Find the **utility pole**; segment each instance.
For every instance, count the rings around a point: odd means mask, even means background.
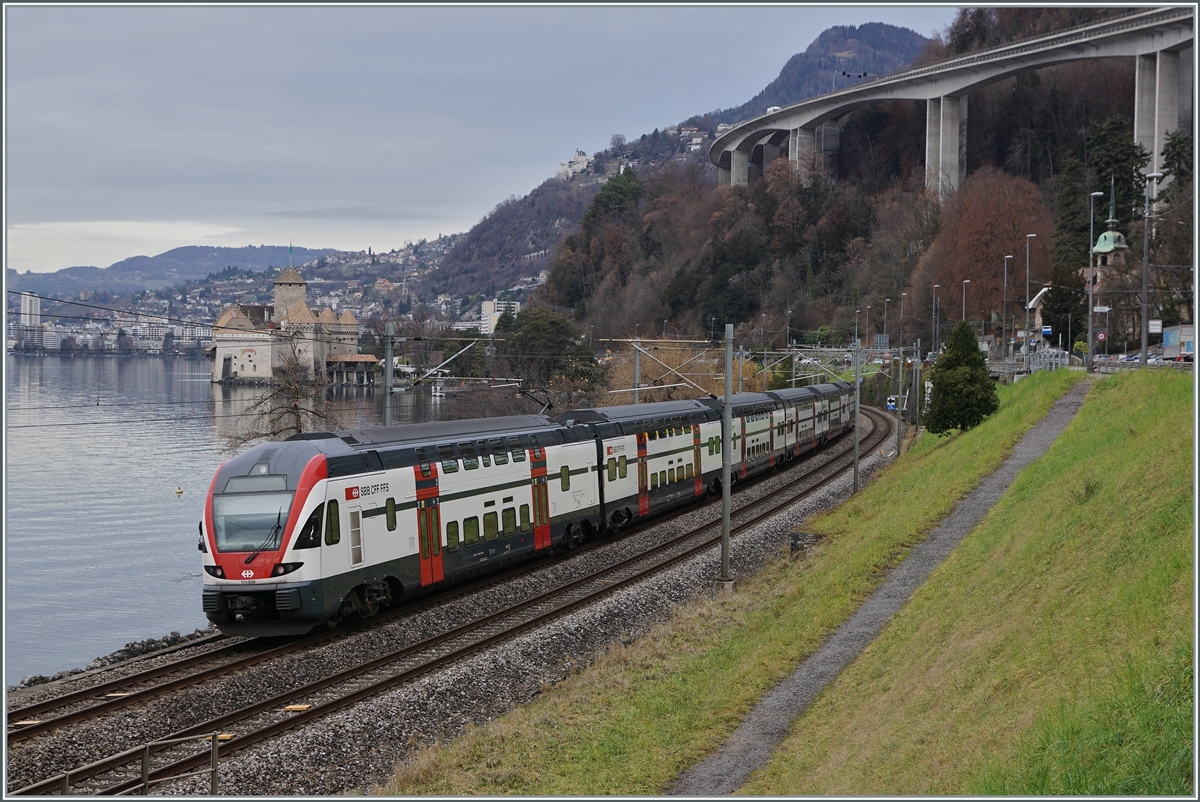
[[[633,397],[633,404],[639,404],[640,368],[640,339],[635,337],[634,346],[634,374]]]
[[[392,411],[391,407],[392,401],[393,375],[393,346],[394,322],[387,322],[385,328],[384,388],[385,396],[383,426],[392,426]]]
[[[931,348],[936,355],[937,350],[937,289],[940,288],[940,284],[933,284],[933,296],[931,317],[933,325],[932,336],[932,343]]]
[[[719,582],[721,589],[732,591],[732,580],[729,569],[730,521],[731,497],[731,475],[732,383],[733,337],[733,324],[726,324],[725,333],[725,375],[724,398],[722,417],[722,524],[721,575]]]
[[[1147,367],[1148,361],[1148,330],[1149,324],[1148,285],[1148,249],[1150,222],[1150,182],[1163,177],[1163,173],[1155,172],[1145,175],[1144,241],[1142,275],[1141,318],[1141,356],[1140,363],[1143,368]]]
[[[897,456],[899,456],[902,442],[902,412],[905,397],[903,391],[904,360],[903,353],[904,350],[902,346],[899,349],[898,387],[896,417],[897,426],[896,439],[896,450]]]
[[[1030,233],[1026,235],[1026,285],[1025,308],[1025,332],[1023,338],[1022,352],[1026,357],[1026,365],[1028,354],[1028,345],[1031,339],[1029,327],[1030,283],[1030,240],[1038,235]]]
[[[1094,373],[1094,344],[1093,339],[1094,331],[1093,315],[1094,311],[1093,292],[1095,265],[1094,210],[1094,202],[1097,197],[1103,197],[1103,192],[1097,191],[1089,194],[1089,259],[1088,282],[1088,308],[1086,368],[1087,373]]]
[[[854,349],[855,393],[855,419],[854,454],[853,492],[857,494],[859,487],[859,449],[861,422],[860,404],[860,377],[861,349],[856,341]]]
[[[739,394],[743,392],[743,379],[744,357],[744,346],[739,346],[738,355],[739,378],[738,379],[738,392]]]

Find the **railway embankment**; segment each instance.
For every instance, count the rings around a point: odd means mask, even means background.
[[[741,790],[759,794],[1104,793],[1191,793],[1193,566],[1191,378],[1145,372],[1096,382],[1080,412],[1046,454],[1018,475],[1009,490],[869,646],[793,725],[790,737]],[[399,766],[396,779],[381,792],[408,794],[658,794],[726,741],[766,693],[822,645],[965,495],[1000,466],[1015,444],[1081,376],[1061,370],[1002,388],[1002,409],[978,428],[949,438],[924,437],[864,490],[836,510],[799,524],[814,544],[795,557],[777,559],[739,585],[737,594],[686,606],[646,636],[611,648],[592,665],[540,694],[536,700],[442,745],[429,745]]]

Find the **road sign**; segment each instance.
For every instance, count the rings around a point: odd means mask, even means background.
[[[1048,325],[1043,325],[1041,332],[1043,336],[1052,336],[1052,327]]]
[[[1107,338],[1107,334],[1105,330],[1097,331],[1095,336],[1097,341],[1104,342]]]
[[[1148,322],[1149,325],[1148,334],[1162,334],[1163,328],[1163,323],[1161,319],[1150,319]]]
[[[896,396],[887,396],[887,411],[896,411]]]
[[[1092,308],[1094,313],[1106,313],[1110,311],[1110,307],[1106,306],[1096,306]]]

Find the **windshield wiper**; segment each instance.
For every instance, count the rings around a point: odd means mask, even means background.
[[[248,564],[264,550],[274,544],[275,536],[282,528],[281,523],[282,507],[280,507],[277,516],[277,520],[262,543],[244,560],[244,564]]]

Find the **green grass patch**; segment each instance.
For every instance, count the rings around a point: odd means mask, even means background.
[[[753,794],[1151,794],[1192,793],[1192,655],[1194,550],[1191,377],[1145,371],[1097,381],[1080,413],[1044,457],[1026,469],[976,530],[968,536],[861,657],[847,669],[797,724],[777,756],[742,789]]]
[[[912,450],[848,504],[804,526],[826,537],[801,560],[781,559],[742,583],[734,597],[702,601],[676,613],[672,621],[627,647],[615,646],[588,669],[547,691],[533,704],[518,709],[449,743],[423,748],[381,792],[409,795],[518,794],[522,795],[659,794],[679,773],[723,742],[766,691],[793,670],[877,588],[883,577],[978,481],[997,468],[1021,437],[1081,375],[1063,371],[1038,375],[1001,390],[1001,411],[973,431],[945,438],[922,437]]]

